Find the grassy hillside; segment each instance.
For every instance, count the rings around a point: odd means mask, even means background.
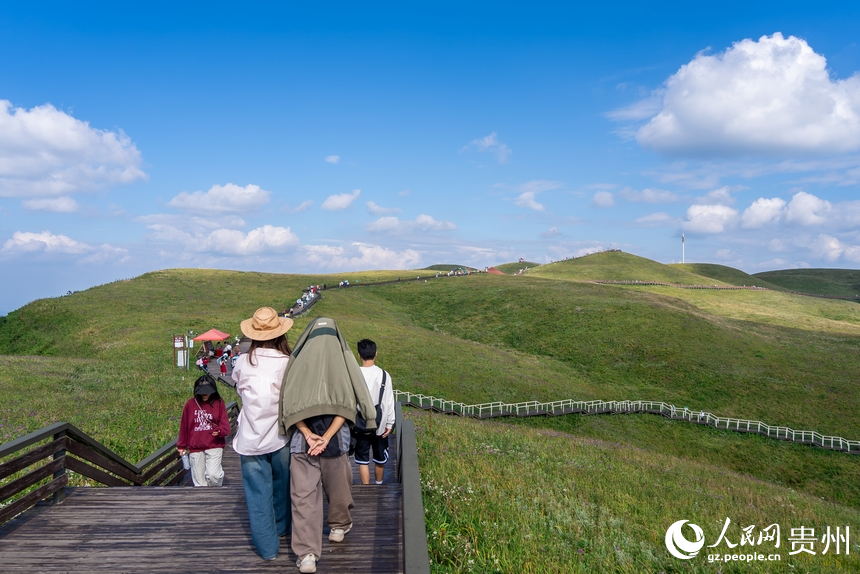
[[[856,543],[848,556],[828,554],[789,556],[788,529],[802,524],[822,533],[828,524],[857,524],[860,513],[789,489],[692,462],[683,457],[658,454],[622,444],[586,439],[573,435],[485,421],[474,421],[423,413],[413,413],[418,436],[429,548],[435,572],[627,573],[688,572],[856,572],[860,567]],[[704,548],[700,556],[683,564],[665,552],[664,537],[668,526],[683,517],[702,527],[708,545],[716,542],[727,516],[733,521],[726,537],[738,544],[741,526],[756,525],[756,531],[776,522],[783,528],[780,563],[709,563],[706,556],[716,550]],[[772,543],[755,546],[756,553],[775,552]],[[729,552],[750,552],[748,545]],[[717,552],[729,551],[723,542]]]
[[[800,296],[781,291],[765,290],[726,291],[710,290],[692,290],[655,286],[643,286],[629,287],[625,286],[616,288],[650,292],[677,299],[696,306],[700,310],[709,314],[761,324],[777,325],[784,327],[822,332],[858,335],[860,331],[860,305],[852,301],[831,300]]]
[[[698,275],[710,278],[729,285],[742,286],[756,286],[774,289],[781,289],[781,287],[775,284],[766,281],[760,277],[751,275],[734,268],[717,264],[692,263],[690,264],[674,264],[673,267]]]
[[[815,294],[853,297],[860,294],[860,270],[838,269],[795,269],[755,273],[755,277],[777,285],[787,290]]]
[[[847,302],[803,298],[770,291],[726,292],[593,285],[564,267],[558,281],[534,276],[554,265],[546,265],[523,277],[480,275],[326,291],[309,315],[335,317],[350,343],[367,336],[379,342],[379,363],[391,372],[394,387],[466,402],[544,400],[565,398],[650,399],[858,439],[860,386],[853,375],[860,370],[859,305]],[[508,424],[463,421],[407,411],[418,423],[424,489],[432,551],[438,571],[613,571],[678,571],[659,541],[671,516],[696,521],[709,533],[728,514],[738,521],[848,524],[860,506],[860,457],[675,422],[647,415],[517,419]],[[190,328],[200,331],[213,327],[232,333],[260,305],[284,306],[309,284],[382,281],[419,272],[374,272],[328,276],[302,276],[198,270],[169,270],[54,299],[36,301],[10,314],[0,325],[0,429],[6,440],[58,420],[69,420],[135,462],[175,435],[181,406],[190,394],[191,376],[171,366],[171,336]],[[616,276],[652,268],[701,284],[703,277],[621,253],[607,253],[624,267]],[[851,571],[842,562],[797,562],[806,571]],[[602,257],[589,264],[586,258],[556,264],[588,263],[590,273],[612,268]],[[299,318],[289,337],[294,341],[310,318]],[[468,541],[472,554],[450,550]],[[564,507],[539,502],[552,494]],[[544,489],[527,499],[528,488]],[[706,571],[703,562],[688,571]]]
[[[512,262],[493,266],[500,271],[506,274],[515,274],[521,270],[527,268],[532,269],[541,265],[539,263],[527,262]]]
[[[471,270],[474,270],[474,268],[462,265],[448,264],[434,264],[423,269],[433,271],[445,271],[445,272],[463,268]]]
[[[700,275],[681,269],[676,265],[666,265],[628,253],[618,252],[601,252],[574,259],[566,260],[544,265],[527,272],[531,276],[552,279],[587,281],[600,280],[635,281],[653,281],[687,285],[708,284],[727,285],[722,281]]]

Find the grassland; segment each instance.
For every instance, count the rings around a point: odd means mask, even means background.
[[[783,289],[778,285],[768,282],[759,276],[754,276],[734,268],[717,264],[713,264],[691,263],[692,264],[675,264],[672,267],[698,275],[710,278],[726,284],[738,286],[756,286],[779,290]]]
[[[603,280],[626,281],[652,281],[686,285],[706,285],[710,284],[723,285],[731,284],[726,282],[691,272],[676,265],[664,265],[632,254],[620,252],[605,252],[543,265],[527,272],[529,276],[568,281],[586,281]]]
[[[860,295],[860,270],[832,269],[793,269],[756,273],[755,277],[779,286],[784,289],[804,293],[848,297],[854,297]]]
[[[656,279],[698,285],[716,280],[620,253],[609,253],[543,266],[519,277],[478,275],[365,287],[361,284],[422,274],[418,271],[302,276],[198,270],[168,270],[58,298],[33,302],[0,320],[0,430],[8,438],[66,419],[135,462],[175,435],[180,409],[190,392],[191,377],[171,366],[171,336],[192,329],[200,331],[216,327],[231,334],[259,305],[284,306],[309,284],[334,284],[346,278],[358,288],[328,290],[309,315],[335,317],[350,342],[369,336],[380,344],[379,362],[390,371],[396,388],[468,402],[604,398],[665,400],[683,406],[858,439],[860,389],[853,375],[860,365],[855,304],[765,292],[724,292],[594,285],[590,278]],[[508,424],[466,421],[407,411],[418,422],[428,528],[435,567],[439,572],[480,571],[707,571],[702,561],[689,568],[669,558],[659,539],[672,517],[691,519],[707,530],[719,519],[775,523],[855,524],[860,502],[860,457],[678,423],[647,415],[518,419]],[[854,562],[797,562],[808,571],[849,571]],[[469,540],[475,563],[457,561]],[[290,335],[293,341],[310,318],[300,318]],[[559,490],[581,484],[575,495]],[[550,461],[565,459],[575,461],[566,467]],[[529,486],[543,489],[526,499]],[[610,464],[620,476],[604,472]]]
[[[860,513],[796,491],[679,457],[553,431],[420,413],[410,415],[416,421],[430,552],[435,572],[526,572],[535,573],[620,572],[631,573],[684,572],[856,572],[860,563],[853,544],[850,555],[789,556],[782,541],[781,563],[708,563],[705,553],[749,551],[750,547],[703,549],[702,556],[683,564],[665,552],[663,538],[670,523],[686,518],[704,528],[707,545],[716,542],[727,517],[733,521],[727,537],[737,545],[741,526],[757,525],[756,532],[774,522],[788,528],[804,525],[818,532],[836,524],[858,524]],[[763,546],[756,546],[756,552],[774,552]]]
[[[521,270],[528,268],[532,269],[541,265],[539,263],[527,262],[513,262],[493,266],[503,273],[511,275],[511,274],[515,274]]]

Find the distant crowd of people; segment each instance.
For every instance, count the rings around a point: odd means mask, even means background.
[[[209,364],[214,361],[219,365],[219,371],[222,376],[226,376],[228,363],[233,369],[239,356],[242,354],[237,341],[235,345],[232,345],[228,342],[221,342],[215,343],[204,341],[203,351],[201,356],[198,357],[196,364],[201,370],[208,373]]]
[[[300,313],[309,307],[319,299],[321,291],[326,289],[326,284],[321,285],[312,285],[304,289],[302,294],[291,307],[287,308],[285,306],[283,313],[279,315],[288,318]]]

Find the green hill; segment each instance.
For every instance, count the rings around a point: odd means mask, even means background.
[[[462,268],[474,271],[476,269],[471,267],[462,265],[444,264],[434,264],[423,269],[433,271],[451,271]]]
[[[774,289],[782,289],[780,286],[769,282],[760,277],[751,275],[734,268],[717,264],[691,263],[693,264],[674,264],[673,267],[698,275],[713,279],[729,285],[742,286],[753,286],[764,287]]]
[[[648,259],[624,252],[601,252],[578,258],[566,260],[544,265],[526,272],[531,276],[553,279],[588,281],[601,280],[630,281],[652,281],[686,285],[707,284],[727,284],[720,280],[701,275],[682,269],[677,265],[665,265]]]
[[[394,388],[466,402],[578,399],[649,399],[859,440],[858,336],[827,327],[836,322],[860,326],[860,319],[843,311],[852,303],[798,297],[765,291],[698,291],[594,285],[589,278],[624,278],[694,284],[716,280],[624,253],[603,253],[537,268],[522,277],[481,275],[326,291],[308,315],[335,317],[350,344],[368,336],[379,343],[379,361],[391,374]],[[491,572],[495,555],[504,573],[528,561],[535,571],[576,570],[569,555],[583,556],[588,571],[677,571],[660,543],[671,517],[685,517],[711,529],[726,518],[797,526],[808,517],[830,525],[856,523],[860,517],[860,458],[769,439],[675,422],[648,415],[544,417],[497,423],[458,420],[405,410],[417,423],[431,553],[436,571],[468,571],[456,556],[469,556]],[[216,327],[231,334],[260,306],[282,307],[310,284],[331,284],[343,279],[364,284],[398,277],[402,271],[306,276],[181,269],[157,272],[62,297],[35,301],[9,314],[0,326],[0,432],[6,441],[59,420],[70,421],[131,460],[139,460],[175,435],[182,404],[187,400],[194,374],[172,367],[171,335]],[[778,325],[765,320],[786,307],[778,302],[754,307],[761,293],[799,301],[804,313],[780,316]],[[854,564],[798,562],[803,571],[850,571]],[[720,302],[707,308],[697,299],[672,296],[678,291]],[[301,317],[289,335],[293,342],[311,318]],[[723,310],[734,303],[746,310],[742,320]],[[805,328],[811,319],[821,319],[818,331]],[[537,487],[529,499],[513,495]],[[709,571],[703,561],[689,571]]]
[[[527,262],[512,262],[499,265],[495,265],[494,267],[503,273],[510,275],[515,274],[521,270],[527,268],[532,269],[541,265],[539,263]]]
[[[754,274],[754,277],[767,281],[789,291],[794,291],[805,293],[835,296],[854,297],[860,294],[860,270],[842,269],[794,269],[790,270],[784,270],[763,272]]]

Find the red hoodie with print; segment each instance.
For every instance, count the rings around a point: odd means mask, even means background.
[[[220,399],[212,399],[208,402],[201,401],[195,396],[186,403],[181,417],[179,435],[177,442],[177,449],[199,452],[214,448],[225,448],[226,438],[230,433],[231,429],[224,401]],[[211,434],[216,430],[220,432],[218,436]]]

